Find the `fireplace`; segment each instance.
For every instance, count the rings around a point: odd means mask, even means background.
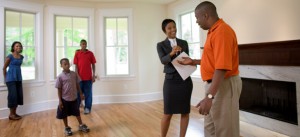
[[[240,67],[239,65],[240,75],[243,79],[243,87],[240,102],[240,120],[251,124],[294,137],[299,137],[300,133],[300,58],[300,40],[291,40],[287,41],[281,41],[260,43],[240,44],[239,45]]]
[[[293,124],[298,125],[297,112],[296,86],[295,82],[278,81],[272,80],[268,80],[249,78],[242,78],[243,86],[241,95],[240,100],[240,110],[256,114],[267,117],[286,122]]]

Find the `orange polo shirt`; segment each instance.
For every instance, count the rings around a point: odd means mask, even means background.
[[[225,73],[225,78],[239,74],[238,66],[239,64],[239,60],[238,47],[236,35],[233,29],[221,19],[219,19],[208,31],[207,38],[206,42],[204,46],[204,49],[201,60],[201,74],[202,78],[204,81],[209,80],[213,78],[214,70],[219,69],[227,70],[226,75]]]

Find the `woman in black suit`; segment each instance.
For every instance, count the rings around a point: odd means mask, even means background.
[[[164,66],[165,79],[163,88],[164,108],[164,114],[161,123],[161,136],[166,137],[172,116],[174,114],[181,114],[180,129],[180,137],[184,137],[186,133],[189,121],[191,95],[193,87],[192,81],[190,77],[185,80],[183,80],[172,64],[171,61],[178,56],[181,52],[185,52],[189,55],[188,43],[184,40],[176,38],[176,34],[177,30],[175,21],[171,19],[165,19],[162,23],[162,31],[166,34],[167,38],[163,41],[157,44],[157,51],[161,62]]]

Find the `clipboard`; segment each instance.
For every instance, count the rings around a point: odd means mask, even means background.
[[[196,69],[196,66],[190,65],[183,65],[178,63],[178,61],[182,61],[183,60],[182,57],[189,57],[188,54],[184,53],[186,52],[181,52],[181,54],[180,54],[171,62],[175,68],[182,78],[184,80],[188,78]]]

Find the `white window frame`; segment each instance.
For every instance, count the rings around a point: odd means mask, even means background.
[[[45,83],[43,74],[43,21],[43,5],[34,3],[26,2],[16,2],[8,0],[0,0],[0,27],[2,27],[2,30],[5,30],[5,19],[4,21],[5,15],[5,10],[7,9],[16,11],[21,12],[25,12],[34,13],[35,15],[35,37],[34,35],[35,43],[35,57],[36,55],[35,62],[35,72],[36,76],[34,80],[23,80],[24,86],[39,86]],[[6,86],[4,82],[5,81],[2,71],[0,74],[0,91],[5,90],[7,90]],[[0,31],[0,43],[1,49],[4,49],[5,37],[5,33],[4,31]],[[0,55],[0,66],[4,66],[5,56],[4,50],[1,50]]]
[[[99,65],[101,66],[100,75],[100,80],[106,81],[107,80],[133,80],[134,76],[135,77],[134,73],[133,60],[133,13],[132,9],[128,8],[123,8],[125,9],[102,9],[98,10],[99,18],[99,22],[100,26],[99,30],[100,34],[100,40],[101,52],[100,50],[101,56],[101,62],[104,62],[105,65],[106,59],[105,53],[106,49],[105,36],[105,31],[106,29],[104,25],[105,25],[105,19],[108,18],[115,18],[124,17],[128,18],[128,54],[129,74],[127,75],[107,75],[106,72],[106,66],[104,65]]]
[[[88,49],[94,52],[95,47],[94,44],[94,9],[92,8],[86,8],[58,6],[49,6],[48,11],[49,17],[47,26],[48,26],[49,37],[49,41],[46,42],[50,44],[48,45],[54,47],[52,48],[51,48],[49,52],[51,53],[49,57],[51,63],[56,64],[55,61],[56,52],[55,35],[55,19],[56,15],[61,16],[80,17],[87,17],[88,19],[88,40],[87,38],[88,45]],[[50,75],[50,80],[53,84],[54,83],[56,78],[55,74],[56,68],[55,68],[49,73]],[[53,66],[56,67],[56,65]],[[69,59],[72,60],[74,59]]]

